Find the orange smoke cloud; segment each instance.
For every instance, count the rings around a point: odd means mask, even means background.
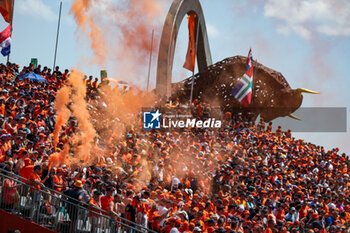
[[[70,148],[68,144],[67,143],[64,147],[64,149],[62,151],[53,153],[54,154],[50,155],[48,165],[49,169],[53,167],[56,167],[66,163],[70,160],[69,153],[69,148]]]
[[[71,14],[73,14],[78,27],[78,31],[80,31],[90,38],[92,49],[99,65],[105,64],[106,60],[115,62],[112,72],[113,76],[139,84],[139,86],[144,85],[145,75],[147,72],[148,57],[151,50],[151,39],[152,29],[155,29],[155,33],[153,51],[154,56],[158,48],[157,43],[162,28],[164,11],[163,8],[164,1],[156,0],[144,0],[108,1],[86,0],[75,0],[71,7]],[[142,80],[139,79],[142,75]]]
[[[114,145],[114,141],[121,138],[130,125],[138,125],[140,119],[137,114],[142,111],[142,107],[149,106],[153,106],[155,98],[152,94],[132,88],[128,91],[124,91],[119,87],[111,88],[108,84],[100,89],[102,94],[100,99],[93,104],[94,108],[91,114],[94,121],[95,128],[102,140],[104,140],[105,144],[112,147]]]
[[[124,51],[132,50],[135,52],[139,52],[148,54],[151,48],[150,45],[151,32],[154,27],[155,22],[156,18],[162,14],[162,10],[161,6],[158,1],[154,0],[139,1],[137,0],[131,0],[127,2],[126,9],[122,8],[116,9],[114,12],[119,15],[123,15],[123,18],[128,19],[126,23],[122,21],[117,24],[121,31],[122,37],[124,41],[124,45],[123,47]],[[137,58],[140,60],[142,58]]]
[[[96,25],[94,18],[87,15],[91,7],[92,0],[75,0],[71,7],[70,13],[74,15],[75,20],[78,25],[78,31],[79,29],[83,32],[88,34],[91,41],[91,47],[95,56],[96,56],[98,64],[100,65],[104,64],[106,60],[107,50],[105,46],[105,42],[103,39],[103,35],[99,28]]]
[[[155,29],[154,40],[152,52],[155,55],[158,50],[158,42],[160,39],[160,35],[164,18],[163,17],[163,8],[159,0],[147,0],[143,1],[133,0],[129,0],[126,5],[114,9],[113,14],[118,15],[118,18],[122,17],[128,20],[124,21],[120,21],[116,20],[117,27],[120,31],[119,42],[121,45],[115,50],[115,60],[121,61],[121,66],[117,68],[119,69],[118,76],[125,77],[135,77],[131,81],[139,86],[143,85],[146,78],[145,74],[148,68],[148,57],[151,50],[151,39],[152,29]]]
[[[54,133],[54,145],[56,146],[59,140],[59,136],[61,129],[68,121],[71,115],[74,116],[78,124],[78,130],[71,136],[71,140],[64,146],[64,150],[59,153],[55,153],[50,159],[50,165],[55,166],[59,164],[66,163],[70,166],[74,164],[87,164],[94,161],[91,157],[91,152],[94,145],[94,141],[96,136],[96,132],[91,122],[90,114],[88,108],[88,104],[86,100],[86,87],[83,81],[84,74],[74,70],[69,77],[67,85],[63,86],[57,93],[56,101],[54,106],[57,114],[57,120]],[[69,156],[68,152],[70,147],[69,144],[75,156]],[[71,108],[66,107],[69,103]]]
[[[75,155],[80,161],[80,162],[84,161],[85,163],[89,162],[91,150],[96,134],[95,130],[91,122],[90,114],[87,108],[87,103],[85,99],[86,95],[86,87],[83,81],[83,74],[75,71],[70,74],[68,84],[72,86],[73,93],[72,94],[72,103],[71,107],[73,116],[77,119],[78,123],[79,132],[76,133],[73,141],[79,144],[77,148],[76,155]]]
[[[56,116],[57,114],[53,140],[54,138],[54,148],[56,148],[58,141],[59,135],[61,128],[64,124],[66,124],[69,119],[70,115],[70,111],[67,107],[68,102],[69,104],[69,98],[71,91],[70,87],[64,86],[57,93],[54,108],[56,111]]]

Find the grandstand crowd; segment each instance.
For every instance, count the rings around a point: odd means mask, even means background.
[[[255,124],[248,114],[224,114],[225,123],[223,128],[215,131],[208,130],[194,131],[188,130],[172,132],[152,131],[143,131],[136,126],[128,129],[120,143],[116,144],[114,153],[106,156],[104,165],[96,164],[84,167],[71,167],[66,164],[50,168],[47,161],[55,151],[53,144],[53,132],[55,128],[55,111],[53,107],[56,93],[69,77],[69,70],[61,72],[58,67],[53,71],[45,67],[30,65],[21,69],[15,64],[0,65],[0,167],[5,171],[16,174],[33,182],[33,188],[27,192],[33,192],[37,189],[61,192],[86,204],[91,209],[117,219],[124,218],[158,232],[166,233],[189,232],[222,233],[323,232],[350,232],[350,200],[349,157],[344,154],[340,154],[338,149],[326,150],[322,147],[294,138],[290,131],[272,130],[272,125],[262,122]],[[17,192],[18,184],[10,179],[3,181],[1,201],[1,209],[12,209],[19,200]],[[58,146],[60,150],[79,126],[79,122],[71,120],[63,128]],[[207,117],[211,115],[210,106],[197,100],[191,104],[196,117]],[[97,96],[99,85],[97,80],[90,77],[85,80],[88,92],[86,96]],[[32,72],[42,75],[48,82],[37,82],[26,79],[20,80],[21,75]],[[151,179],[146,182],[137,179],[144,170],[151,168]],[[122,164],[117,175],[113,169],[114,164]],[[90,213],[90,220],[99,217]]]

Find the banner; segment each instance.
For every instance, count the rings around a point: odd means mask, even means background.
[[[6,22],[9,23],[11,22],[12,14],[13,0],[0,0],[0,12]]]
[[[196,14],[192,14],[188,16],[188,21],[189,37],[189,41],[188,48],[186,56],[186,60],[183,66],[185,68],[193,72],[194,72],[195,67],[196,45],[196,39],[195,30],[196,22],[195,24],[196,18]]]
[[[38,59],[36,58],[31,58],[30,64],[31,63],[33,66],[34,64],[34,69],[37,68],[38,63]]]
[[[101,70],[100,72],[100,76],[101,80],[105,80],[103,79],[107,78],[107,70]]]

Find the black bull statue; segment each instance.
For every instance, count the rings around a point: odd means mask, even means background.
[[[193,99],[199,99],[213,106],[217,106],[221,107],[223,111],[248,111],[256,117],[260,114],[264,121],[268,122],[279,117],[283,117],[288,116],[297,119],[299,119],[291,114],[301,106],[303,99],[302,93],[318,94],[318,92],[308,90],[304,88],[292,89],[282,74],[263,65],[254,61],[253,64],[254,69],[252,101],[248,109],[242,108],[240,104],[230,93],[233,87],[246,71],[245,63],[247,58],[242,56],[235,56],[223,60],[215,64],[210,66],[205,70],[199,73],[194,76],[193,95]],[[191,89],[191,82],[192,78],[188,78],[180,82],[171,84],[173,89],[172,99],[178,98],[184,103],[189,101]]]

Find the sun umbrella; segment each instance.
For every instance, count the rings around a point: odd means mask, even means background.
[[[34,73],[29,73],[22,75],[20,78],[20,80],[24,80],[22,79],[27,78],[33,81],[42,82],[47,82],[47,80],[42,76],[38,74]]]

